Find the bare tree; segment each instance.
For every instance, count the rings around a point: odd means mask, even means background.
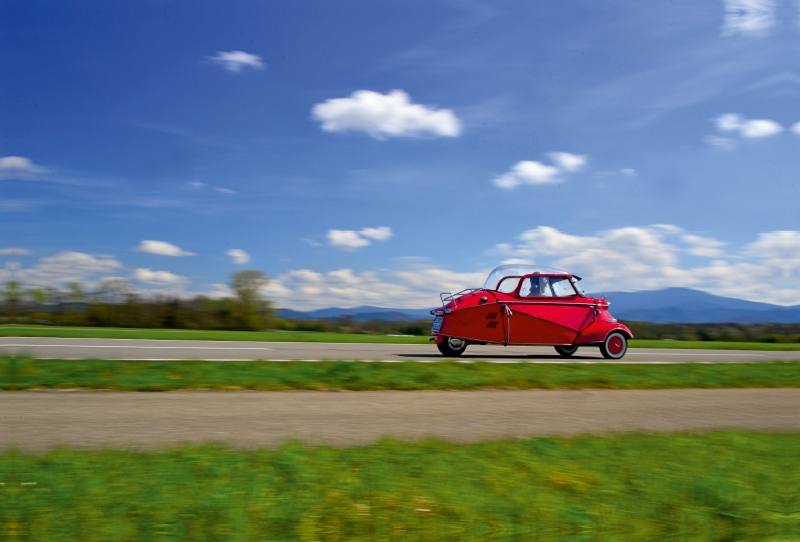
[[[102,280],[99,286],[97,293],[98,297],[104,302],[110,304],[120,304],[125,302],[133,293],[133,291],[126,280],[123,278],[110,277]]]
[[[263,272],[256,270],[244,270],[231,274],[231,281],[230,285],[236,294],[240,302],[247,305],[254,304],[258,304],[262,299],[260,291],[270,281]]]
[[[26,292],[32,303],[36,305],[42,305],[46,303],[49,299],[47,290],[42,288],[37,288],[33,289],[30,289]]]
[[[5,301],[9,303],[13,303],[18,302],[22,294],[21,285],[18,281],[12,281],[14,280],[6,282],[4,290],[4,297]]]
[[[236,293],[238,300],[238,306],[234,312],[234,324],[236,328],[250,330],[265,329],[270,315],[270,307],[268,302],[264,300],[261,294],[261,289],[270,281],[263,272],[256,270],[244,270],[231,274],[230,287]]]
[[[86,298],[86,294],[84,289],[81,283],[77,282],[71,282],[67,284],[69,294],[69,298],[70,302],[75,303],[82,302]]]

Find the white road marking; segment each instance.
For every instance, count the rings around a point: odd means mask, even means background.
[[[180,346],[170,346],[118,345],[68,344],[46,343],[4,343],[0,337],[0,346],[17,347],[57,347],[80,348],[106,348],[173,349],[241,350],[274,350],[274,348],[264,347],[227,347],[205,346],[188,346],[184,344]],[[629,349],[626,355],[652,355],[656,354],[662,356],[718,356],[751,357],[755,356],[768,357],[791,351],[748,351],[744,353],[734,350],[718,350],[708,353],[702,353],[695,349],[689,354],[683,349],[675,351],[666,352],[662,349],[643,349],[639,350]],[[273,345],[295,345],[302,344],[307,347],[314,346],[320,346],[345,348],[356,345],[391,347],[428,346],[423,344],[363,343],[325,343],[285,342],[269,341]],[[142,341],[148,339],[86,339],[76,338],[66,340],[97,340]],[[517,349],[530,348],[547,348],[536,346],[518,346],[513,348]],[[186,343],[195,341],[173,340],[168,341]],[[240,343],[245,341],[212,341],[221,342]],[[12,339],[25,339],[19,336]]]
[[[712,353],[699,353],[695,350],[691,350],[693,356],[716,356],[723,355],[727,357],[732,356],[746,357],[761,356],[763,357],[771,355],[772,351],[748,351],[748,353],[744,354],[726,350],[722,351],[716,351]],[[685,352],[665,352],[659,349],[658,355],[676,356],[677,355],[690,355]],[[654,355],[649,352],[628,350],[627,355]],[[724,354],[720,354],[720,352],[724,352]]]
[[[0,356],[9,348],[19,349],[23,353],[39,359],[52,359],[36,352],[49,348],[73,348],[116,349],[124,348],[150,350],[168,349],[184,350],[184,354],[177,358],[130,357],[117,359],[121,361],[180,361],[193,358],[219,362],[232,361],[254,361],[253,357],[204,358],[199,352],[206,351],[234,352],[238,351],[265,352],[281,351],[271,355],[290,355],[293,348],[305,349],[304,355],[317,353],[325,359],[299,359],[295,358],[273,359],[269,361],[351,361],[363,356],[378,356],[395,355],[396,359],[383,359],[363,360],[387,363],[410,361],[425,363],[435,363],[447,359],[431,355],[436,352],[432,344],[400,343],[334,343],[291,341],[269,341],[267,346],[251,341],[195,341],[176,339],[168,340],[0,337]],[[500,364],[506,363],[557,364],[626,364],[630,365],[688,363],[734,363],[779,360],[799,360],[800,351],[766,350],[761,351],[660,349],[629,349],[627,361],[606,360],[591,355],[592,350],[589,346],[579,359],[539,359],[549,348],[540,346],[512,346],[501,348],[491,347],[473,347],[472,354],[452,361],[467,363],[478,361]],[[57,356],[62,359],[78,360],[82,358],[75,356]],[[630,360],[633,356],[642,361]],[[59,341],[54,343],[44,342],[49,340]],[[586,354],[592,357],[586,360]]]
[[[240,341],[212,340],[206,339],[202,340],[188,339],[140,339],[106,338],[91,337],[81,338],[78,337],[74,338],[58,338],[59,340],[80,341],[86,340],[99,341],[132,341],[171,342],[186,343],[197,342],[228,343],[239,344],[244,343],[261,342],[259,341]],[[383,343],[379,342],[369,343],[326,342],[306,341],[263,341],[272,344],[294,345],[298,344],[332,346],[365,345],[378,346],[434,346],[434,342],[426,343]],[[0,346],[4,345],[3,340],[27,340],[48,339],[45,337],[10,337],[0,337]],[[45,346],[45,344],[26,344],[26,346]],[[512,346],[510,348],[516,348]]]
[[[87,345],[51,344],[15,344],[3,343],[0,347],[16,347],[20,348],[27,347],[46,348],[50,347],[67,348],[117,348],[140,349],[183,349],[188,351],[195,350],[268,351],[272,351],[276,349],[267,347],[222,347],[200,346],[155,346],[133,345]],[[777,356],[779,352],[758,353],[750,352],[745,354],[725,351],[725,354],[718,352],[713,353],[685,352],[637,352],[629,351],[627,355],[661,356],[722,357],[763,358],[769,358]],[[502,362],[498,360],[494,363]]]

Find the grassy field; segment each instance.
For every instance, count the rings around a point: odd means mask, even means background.
[[[410,336],[332,333],[270,331],[259,332],[163,329],[104,328],[92,327],[68,327],[21,325],[0,325],[0,337],[49,337],[72,338],[138,339],[171,340],[247,341],[280,342],[376,343],[401,344],[430,344],[430,336]],[[708,349],[731,350],[796,351],[800,350],[800,343],[778,343],[698,341],[642,340],[633,339],[629,344],[633,348]]]
[[[148,453],[55,450],[41,456],[6,452],[0,459],[0,538],[12,540],[138,541],[142,540],[309,541],[386,541],[649,540],[796,540],[800,527],[800,435],[714,433],[703,435],[639,435],[616,437],[545,438],[458,446],[439,441],[408,443],[386,440],[368,447],[337,449],[289,444],[279,449],[247,452],[211,447],[195,447]]]
[[[750,350],[773,351],[800,351],[800,343],[776,343],[742,342],[704,341],[650,340],[634,340],[628,341],[631,348],[686,349],[725,350]]]
[[[257,332],[251,331],[226,331],[204,330],[112,328],[88,327],[67,327],[16,325],[0,325],[0,337],[46,337],[79,338],[130,339],[232,341],[295,342],[363,343],[430,344],[429,336],[397,336],[362,334],[270,331]]]
[[[47,389],[111,389],[135,391],[162,391],[196,389],[311,390],[341,389],[345,390],[526,389],[628,389],[800,387],[800,362],[723,364],[670,364],[666,365],[582,364],[497,364],[484,362],[464,363],[445,361],[432,364],[415,362],[381,363],[355,361],[297,362],[216,362],[194,361],[144,362],[96,360],[74,361],[0,357],[0,390]]]

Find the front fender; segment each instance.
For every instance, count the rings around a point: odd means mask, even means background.
[[[620,331],[629,339],[633,338],[632,332],[624,325],[617,322],[599,322],[595,321],[579,334],[574,343],[575,345],[588,344],[601,344],[612,331]]]

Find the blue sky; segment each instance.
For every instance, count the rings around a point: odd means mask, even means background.
[[[274,279],[266,292],[278,305],[297,308],[371,305],[421,307],[436,304],[438,291],[481,285],[488,269],[510,260],[559,265],[584,276],[589,290],[630,290],[685,286],[724,295],[785,304],[800,303],[800,237],[798,216],[800,149],[800,5],[792,0],[607,2],[347,1],[249,2],[32,2],[2,2],[0,154],[0,279],[57,287],[75,279],[92,285],[106,277],[124,277],[138,290],[224,295],[228,273],[245,268],[261,269]]]

